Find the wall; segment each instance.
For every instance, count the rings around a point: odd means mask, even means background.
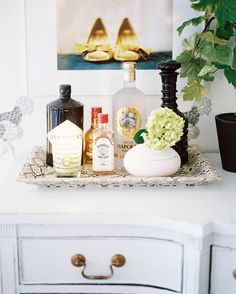
[[[0,113],[8,109],[12,106],[16,98],[26,94],[26,62],[25,39],[25,30],[24,7],[24,0],[0,0],[0,38],[1,42],[0,51],[0,83],[1,87],[0,98]]]
[[[37,34],[31,32],[26,36],[25,29],[25,9],[24,0],[0,0],[1,7],[0,14],[0,39],[2,40],[0,50],[0,81],[1,85],[0,102],[0,112],[12,109],[15,99],[22,95],[28,95],[33,98],[35,106],[34,115],[25,117],[22,126],[25,130],[23,138],[14,143],[17,148],[18,153],[28,150],[34,145],[41,145],[45,143],[45,105],[54,98],[56,98],[58,85],[62,81],[66,82],[59,74],[52,81],[51,90],[45,93],[36,93],[31,91],[33,82],[43,88],[42,75],[35,73],[33,81],[29,71],[32,70],[32,63],[36,61],[32,59],[28,47],[26,47],[26,37],[29,38],[36,46],[38,41]],[[192,141],[192,143],[198,143],[206,151],[218,150],[214,120],[214,115],[220,112],[231,111],[236,110],[236,97],[235,90],[227,84],[222,75],[217,75],[215,82],[210,87],[208,94],[212,101],[212,111],[210,115],[201,117],[199,124],[201,131],[200,135],[197,139]],[[86,114],[85,129],[87,129],[89,122],[88,114],[90,106],[96,104],[102,104],[106,111],[111,111],[112,96],[102,96],[94,95],[90,96],[83,95],[75,97],[86,104]],[[190,17],[191,13],[188,0],[174,0],[174,7],[178,8],[180,17],[175,16],[175,20],[176,24],[180,23],[183,17]],[[147,97],[150,109],[160,105],[160,97],[156,95]],[[191,107],[191,103],[183,103],[179,98],[179,104],[181,109],[186,110]],[[182,47],[180,41],[176,35],[175,49],[176,55]],[[45,49],[50,43],[55,42],[54,37],[50,39],[50,29],[48,37],[46,35],[47,42],[44,43]],[[156,72],[152,77],[154,83],[160,83],[160,78]],[[45,24],[56,19],[48,19],[46,15],[40,15]],[[122,86],[121,78],[117,80],[117,88]],[[138,81],[141,89],[145,90],[145,85]],[[47,76],[46,63],[42,65]],[[53,1],[50,0],[51,9]],[[41,3],[49,1],[42,0]],[[30,0],[31,3],[36,0]],[[39,23],[38,29],[41,28]],[[26,60],[28,63],[26,67]]]
[[[26,85],[26,61],[25,38],[24,0],[0,0],[0,41],[1,39],[0,51],[0,113],[2,113],[13,109],[16,100],[19,96],[23,96],[27,94]],[[15,158],[8,152],[0,159],[1,163],[0,176],[0,182],[3,180],[6,173],[13,163]],[[2,141],[0,141],[0,155],[4,147],[3,146]],[[23,144],[18,139],[18,144]]]

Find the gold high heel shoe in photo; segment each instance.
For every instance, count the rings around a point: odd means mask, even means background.
[[[85,61],[96,62],[104,62],[110,60],[113,56],[113,52],[109,44],[108,35],[105,27],[101,18],[97,18],[92,28],[88,38],[86,44],[76,43],[75,46],[77,54],[82,54],[84,55],[84,59]]]
[[[145,61],[148,60],[148,57],[152,50],[148,49],[143,50],[145,49],[140,48],[138,40],[135,32],[128,18],[124,18],[120,26],[117,37],[116,42],[114,53],[114,59],[120,61],[136,61],[140,60],[140,59]]]

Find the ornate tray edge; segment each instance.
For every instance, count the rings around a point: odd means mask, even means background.
[[[32,184],[40,186],[57,188],[61,187],[66,188],[120,188],[161,187],[182,187],[197,186],[210,183],[217,181],[221,179],[216,169],[208,158],[206,154],[202,151],[198,145],[191,145],[189,148],[189,154],[192,158],[196,157],[195,160],[201,160],[197,163],[202,167],[202,165],[208,168],[210,174],[206,175],[207,174],[198,175],[197,177],[192,176],[188,177],[179,175],[170,177],[158,177],[142,178],[136,177],[129,175],[120,175],[122,176],[117,175],[109,178],[109,182],[103,177],[94,177],[62,178],[52,177],[49,179],[44,177],[26,178],[21,171],[19,175],[17,181],[22,182],[28,184]],[[22,169],[22,171],[30,165],[28,164],[32,161],[33,155],[45,149],[42,147],[37,146],[33,148],[33,149]]]

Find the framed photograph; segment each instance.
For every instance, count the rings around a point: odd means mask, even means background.
[[[137,61],[137,85],[146,95],[155,95],[161,92],[161,84],[156,67],[158,62],[175,57],[182,41],[177,34],[176,29],[183,19],[190,18],[188,0],[85,0],[25,0],[26,25],[27,68],[28,88],[29,96],[57,95],[59,83],[71,83],[74,95],[112,95],[122,87],[123,80],[122,73],[122,62],[129,60]]]
[[[95,0],[57,0],[57,70],[118,70],[122,68],[122,63],[126,61],[132,61],[137,62],[137,69],[150,70],[155,69],[158,62],[172,58],[172,47],[173,5],[172,0]]]

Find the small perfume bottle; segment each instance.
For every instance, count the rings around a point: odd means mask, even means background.
[[[67,120],[71,121],[73,123],[83,130],[83,109],[84,107],[82,103],[76,101],[71,98],[71,85],[65,84],[61,84],[59,90],[60,94],[60,98],[52,102],[47,105],[47,133],[49,133],[52,129],[56,127],[63,122]],[[52,144],[47,140],[46,163],[51,166],[53,165]]]
[[[85,137],[85,142],[84,159],[84,163],[88,164],[92,164],[92,155],[93,137],[93,133],[94,129],[96,129],[98,124],[97,121],[97,117],[98,113],[102,113],[102,107],[92,107],[91,110],[91,125],[90,129],[86,132]]]
[[[93,162],[92,167],[93,171],[99,174],[108,174],[113,172],[114,170],[114,135],[112,130],[107,126],[108,122],[108,114],[104,114],[100,113],[97,115],[98,123],[98,128],[96,128],[93,132]]]

